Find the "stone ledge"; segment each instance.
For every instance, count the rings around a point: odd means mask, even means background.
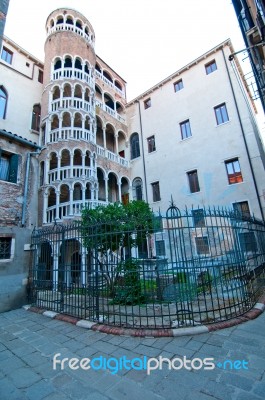
[[[192,326],[184,328],[175,328],[165,329],[161,328],[155,329],[147,329],[126,328],[101,324],[95,322],[74,317],[64,314],[62,314],[29,305],[24,305],[23,309],[44,315],[51,318],[69,323],[85,329],[90,329],[94,331],[121,336],[148,337],[156,338],[161,337],[167,337],[188,336],[211,332],[232,327],[256,318],[265,311],[265,295],[263,294],[253,308],[241,316],[229,320],[217,322],[209,325]]]

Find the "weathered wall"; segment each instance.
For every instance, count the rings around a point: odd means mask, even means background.
[[[27,304],[27,280],[30,262],[30,250],[24,250],[25,245],[30,244],[31,233],[31,229],[15,227],[10,228],[6,227],[1,227],[0,230],[2,235],[11,236],[14,242],[14,250],[10,260],[0,260],[0,312],[3,312],[20,307],[24,304]]]

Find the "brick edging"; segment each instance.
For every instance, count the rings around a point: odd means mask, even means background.
[[[46,310],[30,305],[23,306],[23,309],[43,315],[56,320],[67,322],[82,328],[109,334],[139,337],[171,337],[193,335],[212,332],[238,325],[245,322],[256,318],[265,311],[265,293],[259,298],[259,300],[252,309],[248,311],[243,315],[226,321],[217,322],[210,325],[201,325],[190,327],[171,329],[165,329],[161,328],[155,329],[148,329],[124,328],[102,324],[100,324],[87,320],[80,319],[75,317]]]

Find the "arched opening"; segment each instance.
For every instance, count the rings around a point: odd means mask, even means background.
[[[129,200],[129,182],[127,178],[123,177],[121,180],[121,191],[122,203],[124,204],[128,204]]]
[[[100,74],[102,71],[100,66],[97,62],[95,66],[96,72],[97,70]]]
[[[112,203],[117,202],[119,201],[118,182],[116,175],[113,174],[115,173],[109,173],[108,178],[108,201]]]
[[[42,287],[49,288],[52,286],[52,271],[53,263],[52,248],[49,242],[45,242],[41,243],[40,248],[38,262],[37,274],[37,278],[41,283]]]
[[[69,186],[65,184],[63,184],[62,186],[61,184],[60,191],[60,204],[65,203],[70,201],[70,195]]]
[[[113,79],[109,73],[105,70],[103,72],[103,76],[108,79],[111,83],[113,83]]]
[[[66,112],[64,113],[63,114],[62,122],[62,126],[63,128],[67,127],[71,127],[71,117],[70,113]]]
[[[64,68],[72,68],[72,61],[71,57],[67,56],[65,59],[64,64]]]
[[[99,168],[97,168],[97,172],[98,188],[98,200],[102,201],[106,201],[106,197],[105,182],[104,175],[103,171]]]
[[[121,131],[119,131],[118,134],[118,153],[120,157],[125,158],[125,154],[126,144],[125,134]]]
[[[61,59],[56,59],[54,65],[54,70],[56,70],[61,69],[62,65],[62,63]]]
[[[89,65],[86,61],[85,66],[85,73],[90,74],[90,70]]]
[[[97,85],[95,85],[95,89],[96,99],[97,100],[101,102],[102,102],[102,92],[99,86]]]
[[[71,259],[71,283],[74,284],[78,284],[80,283],[81,265],[81,254],[77,251],[73,253]]]
[[[143,200],[143,188],[142,179],[138,177],[133,180],[132,187],[133,200]]]
[[[75,113],[74,120],[74,127],[82,128],[82,115],[79,113]]]
[[[96,144],[102,147],[104,147],[104,142],[103,133],[102,122],[100,118],[96,117],[97,126],[96,139]]]
[[[122,91],[122,86],[116,79],[114,83],[114,84],[118,89]]]
[[[77,58],[75,61],[75,65],[74,65],[76,69],[82,70],[82,64],[81,60]]]
[[[52,117],[51,124],[51,130],[54,130],[59,128],[59,119],[57,115],[53,115]]]
[[[73,165],[75,165],[78,166],[76,165],[82,166],[82,154],[81,150],[77,149],[74,152],[73,161]]]
[[[90,160],[90,153],[87,149],[85,157],[85,165],[86,167],[90,167],[90,163],[91,165]]]
[[[115,135],[114,128],[109,124],[107,124],[106,127],[106,147],[109,151],[114,152],[115,152]]]
[[[82,99],[82,87],[80,85],[76,85],[75,88],[74,92],[74,96],[75,98],[79,98]]]
[[[85,199],[87,200],[91,200],[91,184],[89,183],[86,184],[85,195]]]
[[[59,261],[59,282],[64,282],[68,288],[69,286],[76,284],[80,285],[81,273],[81,266],[82,262],[81,253],[81,246],[78,240],[74,239],[68,239],[60,246]]]
[[[87,88],[85,91],[85,101],[89,102],[90,100],[90,90]]]
[[[56,205],[56,193],[54,188],[49,188],[48,191],[48,207],[52,207]]]
[[[80,183],[76,183],[74,186],[73,195],[73,201],[78,201],[82,200],[82,187]]]
[[[53,151],[50,155],[50,162],[49,169],[52,170],[56,169],[58,166],[58,158],[56,153],[54,152]]]
[[[53,89],[53,101],[59,99],[60,99],[60,88],[57,86],[56,85]]]
[[[77,20],[76,23],[76,27],[82,30],[82,22],[79,20]]]
[[[70,154],[69,150],[65,149],[63,149],[61,155],[61,167],[71,166],[70,165]]]
[[[114,106],[114,102],[113,100],[109,95],[105,93],[104,96],[104,101],[105,105],[106,105],[113,110],[115,109]]]
[[[66,19],[66,24],[73,25],[74,25],[73,18],[71,16],[67,16]]]
[[[72,90],[71,85],[67,83],[67,84],[64,85],[63,92],[63,97],[71,97]]]
[[[58,16],[57,18],[56,25],[59,25],[64,23],[64,19],[63,16]]]

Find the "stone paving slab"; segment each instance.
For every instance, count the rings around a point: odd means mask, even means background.
[[[0,400],[7,400],[150,400],[164,400],[168,399],[185,400],[265,400],[265,312],[257,318],[229,328],[193,336],[167,337],[130,337],[107,334],[76,326],[60,320],[56,320],[21,309],[0,314]],[[97,370],[70,369],[67,364],[64,369],[53,369],[53,355],[59,353],[61,358],[92,359],[103,357],[107,360],[113,359],[112,369],[104,368]],[[139,370],[144,357],[148,360],[154,357],[153,364],[159,356],[165,359],[162,369],[152,370],[148,376],[146,370]],[[114,373],[115,360],[123,357],[134,361],[135,369],[123,369]],[[213,370],[198,369],[199,359],[204,357],[213,358],[216,365]],[[197,359],[191,371],[179,367],[185,356],[191,360]],[[234,362],[248,361],[248,369],[234,369]],[[176,369],[168,368],[174,359]]]

